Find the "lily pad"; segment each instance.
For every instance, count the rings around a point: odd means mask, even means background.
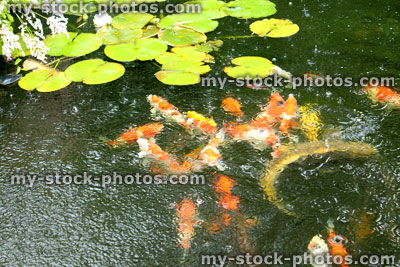
[[[77,82],[82,82],[86,84],[101,84],[110,82],[115,80],[121,77],[125,72],[124,66],[118,63],[114,63],[106,62],[101,59],[93,59],[81,61],[72,65],[66,69],[65,73],[66,77],[72,81]]]
[[[142,39],[147,38],[153,37],[153,36],[157,35],[158,31],[160,30],[157,26],[153,25],[148,25],[147,27],[143,28],[143,34]]]
[[[181,86],[185,85],[189,85],[196,84],[200,82],[200,75],[188,72],[178,71],[160,71],[155,74],[156,78],[160,81],[165,84],[172,85],[181,85]]]
[[[73,57],[82,56],[90,53],[97,50],[101,47],[103,43],[102,39],[94,34],[89,33],[85,33],[79,34],[70,32],[68,35],[64,34],[59,34],[54,36],[47,36],[44,41],[45,45],[49,48],[48,55],[55,56],[63,56]]]
[[[227,15],[224,11],[226,8],[226,4],[224,1],[212,0],[197,0],[193,1],[189,1],[184,3],[186,5],[197,5],[195,4],[201,5],[202,9],[200,13],[196,14],[200,14],[201,18],[212,19],[217,19],[222,18],[227,16]]]
[[[227,6],[228,8],[224,11],[229,15],[235,17],[244,19],[253,18],[257,18],[266,17],[272,15],[276,13],[275,4],[267,0],[236,0],[228,3]]]
[[[107,46],[105,49],[105,54],[110,58],[115,60],[124,62],[129,61],[140,60],[144,61],[147,60],[151,60],[155,58],[160,56],[165,53],[168,47],[164,42],[158,39],[154,38],[147,38],[149,39],[136,40],[132,43],[112,45]]]
[[[238,66],[233,67],[225,67],[224,72],[231,77],[236,78],[248,78],[246,77],[254,78],[258,77],[260,78],[264,78],[270,75],[275,66],[272,62],[265,58],[259,57],[250,56],[248,57],[239,57],[232,60],[232,63]]]
[[[263,20],[257,21],[250,25],[250,30],[254,33],[262,37],[266,36],[276,38],[283,37],[287,37],[296,34],[299,30],[299,25],[295,24],[289,20],[273,19],[267,19]]]
[[[174,25],[183,25],[204,33],[214,31],[219,25],[218,21],[213,20],[208,18],[204,18],[201,14],[197,13],[192,13],[188,14],[184,13],[185,14],[175,14],[167,16],[161,19],[157,25],[159,27],[163,29],[168,28]]]
[[[41,69],[42,70],[36,70],[25,75],[18,83],[21,88],[25,90],[31,91],[35,89],[40,92],[50,92],[59,90],[68,86],[71,82],[71,80],[67,79],[64,72],[53,71]]]
[[[208,72],[211,70],[210,66],[204,64],[207,60],[209,55],[204,52],[197,51],[197,47],[190,46],[188,47],[176,47],[172,48],[171,52],[168,52],[157,58],[156,61],[162,64],[162,70],[156,73],[155,75],[157,79],[166,84],[173,85],[188,85],[195,84],[200,82],[200,75]]]
[[[187,46],[204,42],[207,40],[207,36],[203,33],[195,30],[182,27],[173,27],[175,28],[170,28],[166,29],[160,33],[159,34],[159,38],[167,43],[172,46]]]
[[[190,47],[176,47],[172,48],[171,52],[168,52],[164,54],[157,58],[155,60],[161,64],[166,64],[170,62],[185,61],[191,61],[200,62],[206,59],[207,54],[204,52],[197,51],[197,48],[193,46],[188,46]]]
[[[116,44],[132,42],[134,39],[138,39],[142,37],[143,33],[144,32],[140,29],[127,29],[121,30],[113,28],[115,27],[109,26],[104,26],[97,31],[96,35],[101,38],[102,38],[103,42],[104,45]]]
[[[111,23],[114,28],[119,29],[141,29],[154,18],[154,16],[150,14],[144,13],[123,13],[118,15],[113,18]]]

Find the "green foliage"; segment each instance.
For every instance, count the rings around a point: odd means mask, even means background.
[[[92,60],[87,60],[76,63],[67,68],[65,72],[66,77],[72,81],[77,82],[82,82],[86,84],[101,84],[110,82],[115,80],[121,77],[125,72],[124,66],[118,63],[114,63],[106,62],[101,59],[90,59]]]
[[[272,71],[275,66],[272,62],[267,59],[262,57],[249,56],[247,57],[239,57],[232,60],[232,63],[238,66],[233,67],[225,67],[224,72],[231,77],[236,78],[254,78],[258,77],[260,78],[264,78],[270,75]]]
[[[266,36],[269,37],[277,38],[282,37],[287,37],[295,34],[299,31],[299,27],[298,25],[293,23],[289,20],[271,19],[267,19],[263,20],[257,21],[250,25],[250,30],[254,33],[262,37]]]
[[[53,71],[41,69],[31,72],[22,78],[19,82],[19,86],[23,89],[30,91],[35,89],[40,92],[50,92],[59,90],[68,86],[72,82],[66,78],[64,72]]]

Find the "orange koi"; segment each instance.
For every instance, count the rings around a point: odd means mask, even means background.
[[[346,265],[346,256],[349,255],[345,247],[344,246],[348,241],[346,238],[340,235],[336,235],[334,231],[331,229],[329,233],[329,236],[327,241],[330,247],[330,255],[333,257],[337,256],[341,257],[341,267],[348,267],[348,265]]]
[[[291,94],[290,94],[284,105],[284,111],[282,114],[282,120],[279,129],[282,133],[287,134],[288,134],[288,130],[291,126],[295,125],[295,123],[291,121],[297,114],[297,101],[295,97]]]
[[[215,176],[216,179],[214,187],[217,194],[218,204],[224,209],[221,220],[224,225],[229,226],[231,221],[231,215],[226,211],[237,211],[240,200],[237,196],[233,196],[231,191],[236,181],[229,177],[225,175],[220,174]]]
[[[218,169],[223,170],[224,168],[219,164],[222,157],[218,149],[219,144],[224,141],[224,137],[222,132],[221,132],[211,139],[207,146],[202,149],[199,156],[203,163],[209,166],[216,166]]]
[[[149,95],[147,98],[152,108],[151,112],[155,113],[157,112],[161,114],[164,118],[169,119],[177,123],[186,129],[190,129],[189,125],[187,124],[185,116],[179,112],[178,108],[173,105],[169,103],[163,98],[159,96],[153,95]]]
[[[131,128],[130,127],[127,131],[120,135],[120,137],[112,141],[109,141],[108,144],[112,146],[117,146],[123,144],[125,144],[136,143],[139,138],[153,138],[163,130],[163,124],[161,123],[149,123],[147,124],[142,126]]]
[[[187,114],[188,118],[187,123],[188,121],[189,125],[193,125],[194,128],[206,134],[214,134],[218,131],[217,125],[213,119],[211,118],[207,118],[200,114],[194,111],[188,111]]]
[[[184,249],[188,249],[190,247],[190,243],[194,234],[194,228],[197,224],[195,217],[197,213],[197,209],[196,205],[192,203],[191,199],[184,199],[178,204],[176,208],[176,212],[178,220],[178,234],[180,239],[179,243]]]
[[[243,114],[243,112],[241,110],[242,107],[239,101],[231,97],[228,97],[222,100],[222,107],[224,110],[232,115],[237,116],[242,116]]]
[[[393,108],[400,108],[400,94],[390,89],[390,88],[378,85],[379,86],[368,86],[364,88],[363,89],[363,90],[369,97],[374,103],[379,102],[384,102]]]
[[[139,138],[137,142],[141,151],[139,153],[139,157],[146,157],[151,158],[155,160],[162,165],[168,168],[170,173],[181,174],[190,172],[190,166],[186,165],[182,165],[171,155],[166,152],[160,147],[152,141],[147,139]]]

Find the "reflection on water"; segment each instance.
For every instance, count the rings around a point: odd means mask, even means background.
[[[271,93],[228,85],[223,90],[196,86],[178,87],[162,85],[152,76],[158,68],[149,62],[127,64],[127,73],[121,80],[101,86],[72,85],[67,89],[48,94],[26,92],[14,86],[6,88],[0,99],[0,172],[3,178],[0,183],[1,236],[0,263],[7,266],[27,265],[34,266],[56,265],[113,266],[199,266],[199,254],[239,254],[241,249],[234,226],[222,226],[220,232],[213,234],[204,227],[195,227],[190,249],[185,253],[179,245],[175,205],[189,196],[204,201],[197,209],[198,219],[205,221],[217,217],[220,211],[212,184],[211,168],[205,171],[209,184],[204,186],[110,186],[104,189],[99,186],[48,186],[38,184],[32,188],[9,185],[9,175],[13,173],[81,173],[85,171],[95,174],[116,172],[125,173],[146,173],[147,169],[140,164],[138,146],[111,149],[102,141],[113,139],[130,126],[144,125],[152,120],[146,96],[150,94],[160,95],[184,111],[194,110],[212,118],[220,125],[233,119],[219,107],[227,94],[241,100],[243,113],[250,118],[259,111],[258,105],[264,104]],[[398,129],[399,111],[388,112],[380,106],[373,106],[368,98],[359,94],[360,88],[318,88],[278,89],[285,99],[292,92],[301,105],[309,104],[320,113],[322,137],[338,131],[344,139],[371,144],[379,150],[381,156],[373,161],[358,159],[345,160],[339,157],[317,157],[293,164],[283,172],[279,188],[283,196],[303,217],[286,216],[265,200],[259,182],[266,161],[271,159],[269,150],[261,153],[242,141],[220,148],[227,169],[223,173],[236,181],[232,194],[240,198],[239,211],[249,218],[256,218],[260,223],[248,229],[257,254],[266,254],[276,251],[287,255],[303,253],[312,237],[320,233],[326,235],[326,221],[331,218],[335,220],[335,231],[349,238],[348,252],[353,255],[370,254],[400,254],[399,204],[400,164]],[[296,75],[311,73],[345,77],[380,76],[398,78],[400,33],[399,1],[305,1],[277,1],[278,17],[292,19],[302,30],[290,39],[226,39],[216,57],[212,75],[223,75],[221,70],[234,57],[255,55],[275,59],[275,63]],[[164,131],[157,139],[157,143],[168,152],[177,153],[197,147],[186,133],[172,124],[166,124]],[[223,18],[219,29],[209,37],[248,35],[248,26],[252,21]]]

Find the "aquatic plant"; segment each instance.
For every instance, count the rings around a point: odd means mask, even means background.
[[[189,13],[173,14],[158,18],[154,15],[145,13],[128,13],[118,14],[113,17],[105,13],[98,14],[93,18],[97,33],[73,32],[68,32],[67,28],[69,22],[62,14],[52,14],[47,18],[33,10],[30,15],[21,15],[15,14],[21,26],[19,33],[14,33],[13,23],[15,18],[5,9],[6,1],[2,0],[0,7],[2,26],[0,30],[2,54],[8,60],[19,57],[25,57],[31,55],[44,63],[51,56],[53,61],[46,65],[52,68],[58,75],[50,75],[45,79],[53,82],[46,82],[46,87],[38,86],[38,91],[45,92],[58,90],[67,86],[72,82],[84,82],[88,84],[97,84],[109,82],[120,77],[121,67],[113,79],[109,78],[104,79],[99,75],[92,75],[91,80],[74,78],[69,70],[63,77],[63,71],[57,69],[60,62],[72,57],[76,62],[79,57],[90,54],[105,45],[104,54],[111,59],[122,62],[155,60],[161,64],[161,70],[155,74],[156,78],[163,83],[171,85],[188,85],[200,83],[200,76],[210,71],[211,67],[203,63],[213,63],[213,57],[207,54],[219,48],[222,44],[220,40],[207,42],[207,33],[215,30],[219,24],[217,20],[227,16],[243,19],[267,17],[276,13],[275,4],[267,0],[235,0],[228,3],[216,0],[208,0],[188,1],[183,5],[202,4],[202,9],[200,13]],[[232,61],[239,66],[225,68],[225,72],[232,77],[247,75],[252,78],[257,77],[265,77],[278,69],[267,59],[252,57],[242,57]],[[289,36],[298,32],[298,26],[287,20],[270,19],[254,22],[250,27],[253,32],[260,36],[279,37]],[[42,71],[30,75],[26,74],[20,85],[23,89],[32,90],[32,86],[27,85],[30,79],[35,79],[46,72]],[[108,67],[111,73],[115,73],[117,64],[103,64],[100,69],[105,74]],[[46,20],[47,25],[51,32],[48,36],[43,36],[44,28],[41,20]],[[87,19],[87,14],[79,14],[80,19]],[[70,4],[78,1],[75,0],[64,1]],[[134,2],[159,2],[148,0]],[[128,1],[116,1],[117,4]],[[64,80],[56,83],[52,80]],[[68,84],[64,79],[71,80]],[[173,47],[168,53],[168,47]],[[176,48],[185,48],[180,51]],[[21,70],[20,66],[17,71]]]

